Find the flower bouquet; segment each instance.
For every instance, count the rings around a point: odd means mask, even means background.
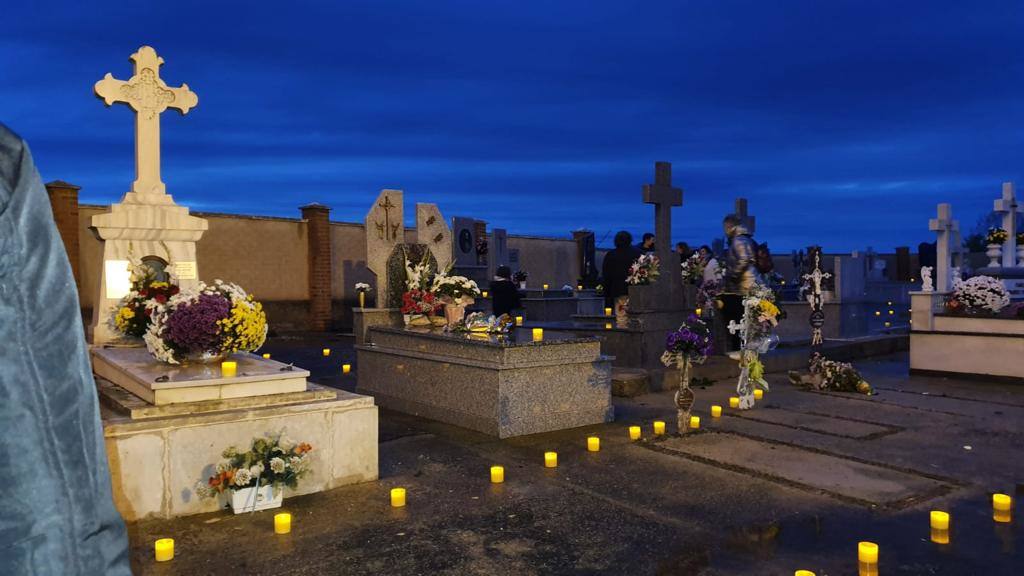
[[[480,297],[481,293],[476,282],[463,276],[449,275],[445,273],[439,273],[434,278],[431,289],[433,293],[437,295],[445,305],[445,314],[446,326],[450,329],[455,327],[465,317],[465,308],[473,304],[476,298]]]
[[[158,360],[172,364],[217,361],[234,352],[256,350],[264,344],[268,329],[266,317],[261,305],[237,285],[216,280],[213,286],[200,282],[195,288],[179,292],[164,303],[155,303],[152,308],[151,323],[143,337],[149,351]]]
[[[972,314],[997,314],[1010,304],[1010,296],[1003,283],[996,278],[982,275],[971,278],[965,281],[958,280],[954,281],[953,293],[946,303],[947,310],[953,313],[965,312]]]
[[[230,491],[232,509],[237,513],[280,507],[283,497],[283,487],[297,488],[299,480],[309,472],[309,462],[308,455],[313,449],[309,443],[295,443],[279,434],[253,439],[249,451],[241,452],[232,445],[222,452],[223,459],[215,468],[216,474],[197,484],[196,491],[202,498],[211,498]]]
[[[406,276],[406,291],[403,293],[401,311],[405,317],[406,324],[410,326],[434,326],[436,314],[443,308],[443,303],[432,290],[433,282],[437,273],[429,258],[429,251],[425,251],[420,261],[414,264],[406,256],[405,260]],[[441,317],[437,325],[443,325],[445,320]]]
[[[990,245],[1003,245],[1009,237],[1008,232],[1004,229],[996,227],[993,227],[988,230],[986,237],[986,243]]]
[[[872,390],[870,385],[851,364],[829,360],[816,351],[809,360],[809,375],[803,376],[793,370],[788,375],[793,384],[820,390],[827,390],[843,392],[854,392],[870,395]]]
[[[701,283],[706,263],[699,253],[695,253],[681,263],[681,273],[684,284],[698,285]]]
[[[371,288],[369,284],[365,283],[356,283],[354,287],[358,295],[359,303],[359,308],[365,308],[365,300],[366,294],[370,292]]]
[[[131,291],[123,297],[115,309],[111,319],[114,329],[124,335],[135,338],[142,338],[149,327],[152,313],[156,306],[166,303],[170,298],[179,293],[179,287],[171,281],[158,281],[154,270],[145,264],[141,263],[131,263],[130,268]]]
[[[525,290],[528,277],[528,273],[524,270],[517,270],[512,277],[512,281],[518,285],[521,290]]]
[[[631,285],[647,285],[656,281],[660,274],[660,261],[656,255],[650,254],[644,254],[639,257],[630,267],[627,277],[627,283]]]
[[[740,361],[741,372],[737,386],[737,392],[740,398],[740,409],[751,409],[754,404],[753,390],[756,385],[768,391],[768,382],[763,378],[764,368],[757,355],[767,352],[778,345],[779,337],[773,332],[783,314],[774,302],[774,294],[771,289],[761,284],[756,284],[750,295],[743,299],[744,313],[741,322],[729,321],[728,330],[732,333],[739,333],[741,342]]]
[[[666,366],[678,366],[680,374],[679,386],[674,398],[677,408],[677,422],[679,431],[684,433],[688,428],[689,417],[694,401],[694,394],[690,386],[690,372],[692,364],[702,364],[712,352],[712,339],[708,325],[695,315],[691,314],[679,329],[668,333],[666,340],[666,349],[660,360]]]

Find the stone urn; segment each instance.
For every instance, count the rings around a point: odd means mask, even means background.
[[[988,244],[987,247],[986,256],[990,258],[989,267],[1001,267],[1002,246],[998,244]]]

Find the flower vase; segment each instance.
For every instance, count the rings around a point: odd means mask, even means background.
[[[1017,249],[1017,267],[1024,267],[1024,244],[1018,244]]]
[[[444,311],[444,315],[446,322],[447,329],[454,329],[458,324],[464,320],[466,310],[465,306],[452,303],[445,305]]]
[[[519,289],[522,290],[526,290],[527,288],[527,284],[524,280],[523,282],[519,282]]]
[[[690,374],[692,362],[685,356],[681,362],[680,371],[680,378],[678,389],[675,394],[674,398],[677,408],[677,427],[679,434],[685,434],[689,429],[689,423],[691,411],[695,400],[695,396],[690,386]]]
[[[986,256],[990,258],[989,267],[997,268],[1001,266],[1002,247],[998,244],[988,244],[987,247]]]
[[[283,499],[283,487],[275,489],[273,485],[269,484],[261,487],[249,487],[233,490],[231,493],[231,506],[234,513],[237,514],[281,507]]]
[[[361,308],[365,308],[365,292],[359,292],[358,296],[359,302],[359,307]]]

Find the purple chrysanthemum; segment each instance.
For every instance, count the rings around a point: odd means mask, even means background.
[[[221,337],[218,321],[226,318],[230,309],[230,302],[221,295],[201,294],[197,302],[178,306],[167,320],[165,335],[168,341],[181,351],[194,353],[219,350]]]

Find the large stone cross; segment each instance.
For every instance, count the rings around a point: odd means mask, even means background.
[[[952,218],[951,204],[946,203],[938,204],[937,213],[937,218],[929,220],[929,229],[937,233],[936,256],[936,292],[948,292],[952,288],[950,264],[951,250],[951,240],[959,232],[959,223]]]
[[[1014,183],[1010,182],[1004,182],[1002,189],[1002,197],[994,201],[994,211],[1003,215],[1003,221],[1002,228],[1007,231],[1008,237],[1003,246],[1002,259],[1002,267],[1014,267],[1016,264],[1016,214],[1019,206],[1015,197]]]
[[[136,177],[130,193],[125,196],[124,202],[144,204],[171,204],[171,199],[167,195],[160,174],[160,114],[168,108],[174,108],[185,114],[198,103],[198,96],[185,84],[178,88],[169,88],[159,76],[159,68],[164,62],[150,46],[143,46],[130,57],[134,64],[134,74],[128,81],[116,80],[109,72],[94,87],[95,93],[109,106],[115,103],[126,103],[136,111]]]
[[[670,270],[674,272],[668,276],[680,276],[675,268],[665,268],[671,262],[674,255],[671,242],[671,209],[675,206],[681,206],[683,202],[683,190],[672,186],[671,163],[667,162],[655,162],[655,183],[643,185],[643,202],[655,205],[655,223],[656,253],[660,260],[663,271]]]
[[[735,200],[735,213],[740,219],[743,224],[751,235],[755,234],[756,221],[754,216],[748,214],[748,203],[747,199],[742,197]]]

